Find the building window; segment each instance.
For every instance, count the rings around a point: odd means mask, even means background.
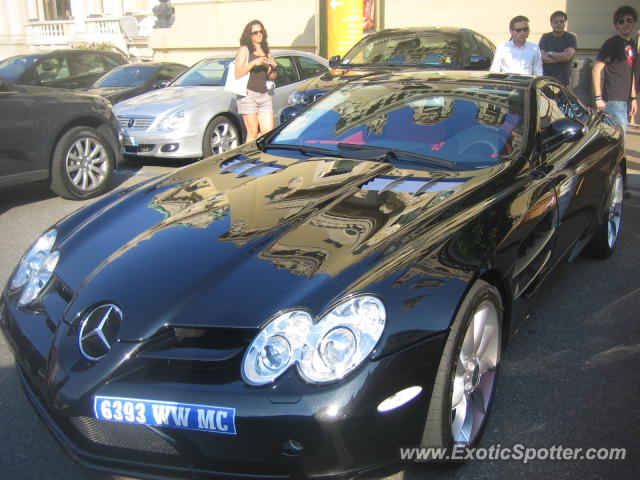
[[[71,5],[71,0],[43,0],[44,12],[45,16],[45,20],[67,20],[72,18]]]

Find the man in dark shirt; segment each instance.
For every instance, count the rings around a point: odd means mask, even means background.
[[[555,11],[550,15],[551,32],[543,34],[539,42],[539,46],[542,58],[544,75],[550,76],[556,78],[564,84],[569,85],[572,64],[572,60],[575,54],[577,46],[577,41],[575,36],[565,30],[567,15],[562,11]]]
[[[635,43],[631,38],[631,34],[637,21],[637,11],[631,6],[621,6],[614,12],[613,21],[618,34],[604,42],[598,54],[597,59],[592,71],[592,76],[596,107],[599,111],[604,109],[615,118],[625,131],[629,117],[635,116],[637,109],[636,90],[637,74],[636,65],[637,51]]]

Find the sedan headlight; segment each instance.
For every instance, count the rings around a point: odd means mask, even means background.
[[[310,103],[316,99],[318,95],[318,92],[308,91],[292,91],[288,98],[287,105],[306,105]]]
[[[159,121],[157,128],[159,130],[176,130],[182,125],[185,120],[186,116],[186,112],[183,110],[179,110],[168,116]]]
[[[19,305],[25,305],[33,301],[40,293],[50,279],[59,259],[59,251],[51,251],[55,242],[57,230],[50,230],[39,238],[31,247],[22,259],[11,283],[11,288],[14,289],[24,288],[18,302]]]
[[[249,347],[244,357],[242,370],[245,380],[252,385],[263,385],[273,381],[291,366],[296,364],[299,372],[304,379],[311,383],[325,383],[341,379],[360,365],[373,350],[381,336],[386,322],[386,311],[384,305],[378,298],[368,295],[361,295],[344,300],[314,323],[309,312],[298,310],[290,311],[279,315],[267,324],[259,333]]]

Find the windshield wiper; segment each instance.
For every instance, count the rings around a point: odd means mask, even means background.
[[[278,144],[270,143],[258,142],[258,145],[263,151],[267,149],[273,149],[292,150],[297,151],[306,155],[317,154],[323,155],[334,156],[339,155],[339,151],[335,150],[322,148],[309,146],[305,145],[289,144]]]
[[[344,143],[338,143],[338,148],[350,149],[363,151],[370,150],[380,152],[385,156],[387,161],[396,160],[406,161],[423,165],[426,164],[434,165],[448,169],[454,170],[456,166],[456,162],[431,156],[394,148],[378,146]]]
[[[379,161],[388,161],[388,153],[386,150],[381,152],[374,148],[365,148],[351,149],[355,151],[348,152],[337,150],[310,146],[306,145],[286,144],[278,144],[257,142],[262,151],[269,149],[277,149],[292,150],[300,152],[306,155],[312,155],[316,154],[334,157],[358,160]],[[344,144],[337,144],[339,146]],[[360,145],[355,146],[360,147]]]

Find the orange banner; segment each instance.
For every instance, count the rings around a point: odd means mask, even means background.
[[[326,0],[327,10],[327,48],[329,57],[336,55],[342,56],[362,38],[363,34],[363,0]]]

